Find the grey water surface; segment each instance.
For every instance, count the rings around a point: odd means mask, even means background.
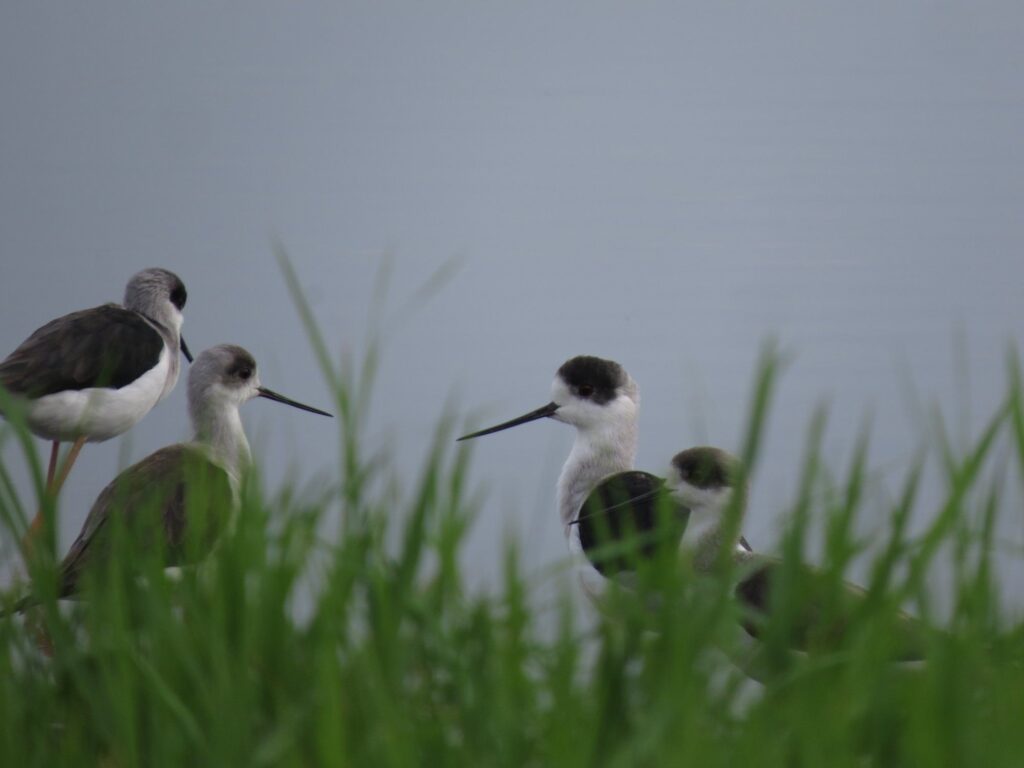
[[[360,353],[375,312],[388,331],[368,429],[373,445],[391,444],[411,484],[447,401],[481,427],[547,403],[550,379],[563,359],[583,352],[617,359],[635,376],[643,395],[638,466],[658,472],[678,449],[703,442],[738,449],[759,348],[771,337],[788,353],[744,530],[758,548],[771,549],[795,485],[807,427],[817,404],[830,406],[825,459],[840,467],[866,420],[872,424],[871,466],[879,479],[861,527],[879,530],[886,489],[894,493],[918,448],[933,436],[932,406],[949,415],[957,441],[976,433],[1004,393],[1006,354],[1024,332],[1024,7],[1018,3],[649,2],[631,3],[198,3],[4,3],[0,17],[0,355],[54,315],[120,298],[126,279],[139,268],[159,265],[178,272],[190,290],[184,333],[194,351],[221,342],[242,343],[260,360],[264,384],[315,406],[330,402],[271,250],[275,237],[285,245],[333,350]],[[538,572],[565,556],[552,490],[572,435],[563,425],[539,422],[475,444],[472,477],[489,491],[466,553],[466,568],[481,585],[494,583],[506,534],[522,539],[526,569]],[[328,476],[338,456],[335,424],[257,401],[243,413],[270,486]],[[71,541],[96,494],[123,465],[189,433],[182,385],[127,436],[86,449],[64,492],[61,541]],[[371,307],[375,275],[391,259],[391,290],[383,307]],[[1020,555],[1001,560],[1011,599],[1024,583]],[[450,261],[456,267],[434,294],[417,299],[416,288]],[[930,472],[918,527],[941,496],[941,480]],[[11,444],[2,453],[27,495],[29,477]],[[1006,541],[1022,545],[1020,514],[1003,519]]]

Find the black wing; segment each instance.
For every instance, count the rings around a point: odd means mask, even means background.
[[[178,444],[159,450],[123,472],[102,491],[90,511],[79,535],[69,550],[61,566],[61,597],[77,592],[78,581],[84,569],[111,555],[114,517],[118,515],[133,553],[139,555],[162,554],[166,566],[185,565],[197,562],[209,552],[229,520],[233,504],[233,496],[229,478],[225,470],[207,458],[201,450],[193,446]]]
[[[590,494],[580,510],[577,521],[582,549],[595,568],[605,576],[635,569],[639,559],[650,558],[669,540],[677,547],[685,530],[689,511],[677,503],[665,489],[663,478],[641,471],[627,471],[610,476],[601,482]]]
[[[743,625],[748,634],[756,638],[763,637],[768,623],[774,620],[786,620],[786,639],[790,648],[798,650],[833,650],[839,647],[855,613],[866,598],[866,590],[848,582],[838,584],[822,572],[803,564],[789,569],[780,559],[754,554],[740,568],[745,573],[735,588],[735,594],[745,611]],[[924,627],[919,620],[901,611],[894,611],[889,618],[896,660],[910,661],[924,658],[926,643]],[[789,601],[779,590],[784,578],[788,581],[787,589],[792,596]]]
[[[11,392],[33,399],[65,390],[78,390],[95,387],[122,388],[156,365],[165,344],[158,331],[139,314],[115,304],[108,304],[60,317],[39,328],[0,364],[0,383]]]

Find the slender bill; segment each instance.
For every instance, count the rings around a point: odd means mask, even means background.
[[[482,430],[460,437],[458,441],[465,440],[501,431],[516,426],[543,418],[552,416],[559,408],[558,404],[552,402],[544,406],[524,415],[501,424]]]
[[[191,364],[194,358],[187,345],[185,341],[183,336],[179,336],[180,349],[187,361]]]
[[[294,407],[298,409],[330,417],[334,416],[325,411],[297,402],[266,388],[261,386],[257,388],[258,396]]]

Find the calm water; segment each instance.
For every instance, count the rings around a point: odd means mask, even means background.
[[[770,550],[781,514],[793,494],[803,439],[814,406],[828,404],[827,458],[840,465],[864,423],[870,421],[879,499],[898,482],[918,447],[932,437],[928,410],[937,405],[967,435],[996,407],[1005,382],[1004,355],[1021,338],[1024,265],[1023,12],[1016,4],[912,13],[885,5],[680,8],[669,2],[561,13],[540,2],[505,9],[436,3],[412,9],[257,6],[243,16],[204,7],[45,9],[29,6],[0,9],[0,97],[6,117],[0,126],[1,354],[55,314],[119,298],[129,274],[159,264],[179,272],[191,290],[185,332],[193,350],[230,340],[255,352],[267,385],[314,405],[329,402],[271,254],[270,236],[284,240],[334,349],[359,352],[375,312],[388,331],[371,421],[371,441],[390,444],[411,479],[446,401],[485,424],[544,404],[555,368],[568,356],[587,352],[620,360],[639,382],[643,397],[639,466],[658,471],[678,449],[702,442],[737,448],[759,346],[774,337],[792,359],[781,380],[746,532],[754,543]],[[522,536],[529,567],[540,569],[565,553],[553,505],[553,484],[572,437],[565,426],[543,422],[478,443],[473,477],[489,489],[488,504],[472,536],[466,563],[487,584],[504,534]],[[88,449],[67,486],[61,538],[70,542],[97,492],[125,463],[188,434],[181,387],[126,438]],[[271,483],[326,473],[337,452],[333,426],[259,401],[246,408],[247,424]],[[459,267],[431,298],[415,298],[417,286],[450,258]],[[390,299],[371,307],[374,276],[388,256],[393,259]],[[1005,559],[1006,579],[1024,586],[1018,559]],[[1020,516],[1004,521],[1006,537],[1021,544]],[[933,476],[919,525],[942,489]]]

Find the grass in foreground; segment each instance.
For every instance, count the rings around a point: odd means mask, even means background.
[[[330,491],[264,495],[254,474],[245,490],[237,525],[204,565],[172,583],[154,560],[136,557],[127,542],[88,587],[99,597],[58,610],[52,598],[54,547],[42,547],[31,565],[45,599],[35,618],[48,628],[57,652],[43,659],[22,619],[0,619],[0,766],[352,765],[357,766],[727,766],[1020,765],[1024,747],[1024,634],[1003,616],[992,562],[993,533],[1004,508],[1000,473],[990,473],[995,444],[1010,445],[1016,474],[1024,477],[1024,394],[1014,362],[1005,403],[965,454],[940,445],[935,452],[947,478],[947,502],[929,514],[930,527],[911,537],[906,529],[921,471],[912,471],[887,517],[891,525],[874,557],[868,595],[837,650],[796,658],[771,644],[786,628],[765,631],[771,673],[763,687],[746,683],[721,651],[735,651],[737,616],[724,579],[693,580],[676,567],[659,570],[657,610],[621,594],[593,624],[579,625],[569,597],[576,584],[566,573],[564,601],[540,610],[513,547],[506,549],[503,587],[492,595],[470,592],[458,556],[474,512],[465,448],[456,451],[448,425],[441,426],[414,488],[402,490],[387,457],[363,455],[359,414],[372,385],[374,355],[358,370],[337,371],[306,314],[324,372],[331,380],[342,427],[338,482]],[[823,578],[838,583],[862,548],[851,532],[864,504],[866,450],[861,450],[841,483],[828,483],[811,432],[804,472],[781,551],[801,561],[811,520],[825,520]],[[880,619],[894,605],[904,605],[934,627],[928,638],[930,662],[910,671],[884,663],[888,642]],[[6,537],[18,537],[34,501],[14,498],[7,471],[0,468],[0,512]],[[931,579],[939,567],[955,572],[953,611],[935,627]],[[769,365],[757,383],[746,460],[756,467],[756,446],[773,374]],[[320,539],[324,521],[340,513],[344,525],[336,542]]]

